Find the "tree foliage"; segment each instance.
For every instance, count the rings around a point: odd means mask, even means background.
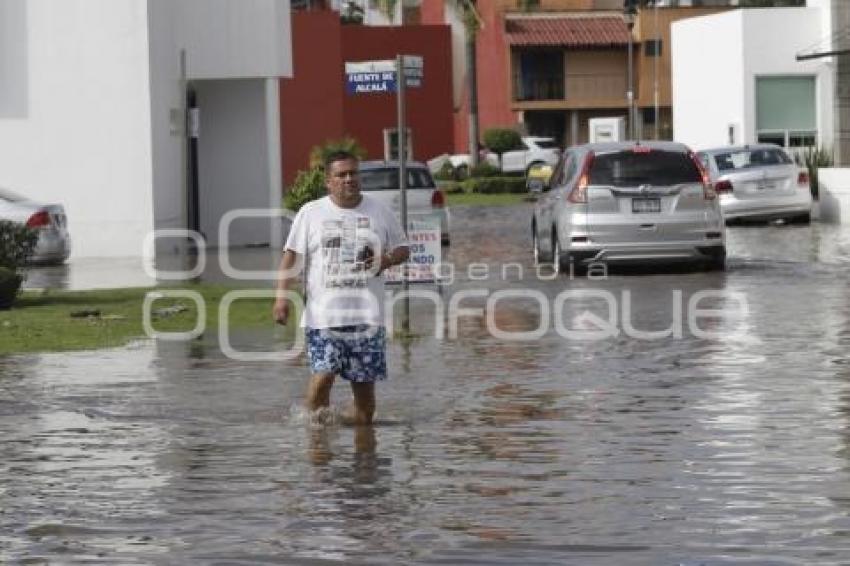
[[[522,142],[520,134],[515,130],[508,128],[491,128],[486,130],[483,135],[484,143],[487,148],[500,156],[504,153],[522,147]]]
[[[802,154],[795,155],[795,160],[800,166],[804,166],[808,171],[809,177],[810,189],[814,198],[819,198],[819,192],[818,169],[823,168],[830,167],[834,165],[833,149],[826,147],[808,147]]]
[[[333,140],[327,140],[322,144],[313,147],[310,153],[309,164],[311,168],[322,167],[327,156],[338,151],[346,151],[354,155],[359,159],[365,158],[367,154],[366,150],[359,143],[354,137],[347,136],[342,138]]]
[[[299,171],[294,182],[288,189],[284,196],[284,208],[297,212],[306,203],[321,197],[325,192],[324,172],[322,167],[313,167],[305,171]]]
[[[31,258],[38,240],[38,235],[37,231],[18,223],[7,221],[0,221],[0,266],[13,270],[21,269]]]
[[[464,25],[465,30],[469,37],[475,37],[480,28],[480,18],[477,12],[476,4],[476,0],[453,0],[453,5],[457,13],[459,14]]]

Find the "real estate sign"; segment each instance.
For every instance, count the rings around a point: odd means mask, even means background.
[[[428,283],[437,281],[437,270],[441,260],[441,232],[439,219],[432,215],[418,215],[414,218],[408,219],[408,238],[410,246],[410,258],[405,264],[393,267],[384,273],[387,283],[401,283],[406,275],[407,281],[411,283]]]

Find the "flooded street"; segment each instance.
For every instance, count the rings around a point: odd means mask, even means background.
[[[138,564],[685,564],[846,564],[850,551],[850,305],[846,281],[850,250],[850,230],[832,226],[730,226],[728,272],[614,273],[603,279],[538,276],[531,263],[530,204],[514,208],[453,208],[453,279],[436,298],[414,300],[412,341],[389,342],[390,379],[378,385],[378,425],[368,428],[311,425],[301,409],[307,372],[304,360],[240,362],[223,355],[214,334],[194,343],[140,342],[119,350],[0,358],[0,562]],[[232,336],[237,349],[278,352],[291,345],[270,323],[269,330]],[[345,383],[336,383],[332,403],[339,412],[351,397]],[[451,301],[467,311],[451,316]]]

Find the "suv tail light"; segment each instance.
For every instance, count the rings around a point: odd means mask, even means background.
[[[594,160],[594,152],[589,152],[585,158],[580,177],[578,182],[567,197],[567,201],[574,203],[587,203],[587,188],[589,184],[589,172]]]
[[[439,189],[435,189],[432,194],[431,203],[432,208],[443,208],[445,205],[445,198],[443,192]]]
[[[26,226],[30,228],[39,228],[48,226],[50,223],[50,217],[47,211],[40,211],[33,214],[26,222]]]
[[[798,174],[798,180],[797,180],[799,188],[808,188],[810,181],[808,172],[800,171]]]
[[[714,189],[717,194],[732,193],[733,191],[733,186],[730,180],[723,180],[717,182],[714,187]]]
[[[713,200],[718,197],[715,189],[710,182],[710,178],[708,173],[699,159],[691,150],[688,154],[691,159],[698,170],[702,179],[704,200]]]

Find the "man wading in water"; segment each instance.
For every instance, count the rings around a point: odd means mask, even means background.
[[[405,262],[409,256],[409,247],[402,228],[392,211],[382,203],[360,192],[357,157],[342,150],[331,154],[325,160],[325,180],[328,196],[312,201],[301,208],[293,221],[281,262],[277,288],[280,293],[274,303],[273,316],[278,324],[287,324],[290,305],[282,293],[291,289],[297,275],[295,266],[306,259],[306,306],[300,323],[305,330],[311,376],[306,403],[310,411],[328,408],[333,381],[337,375],[350,382],[354,399],[354,424],[372,424],[375,408],[374,382],[386,378],[383,270]]]

